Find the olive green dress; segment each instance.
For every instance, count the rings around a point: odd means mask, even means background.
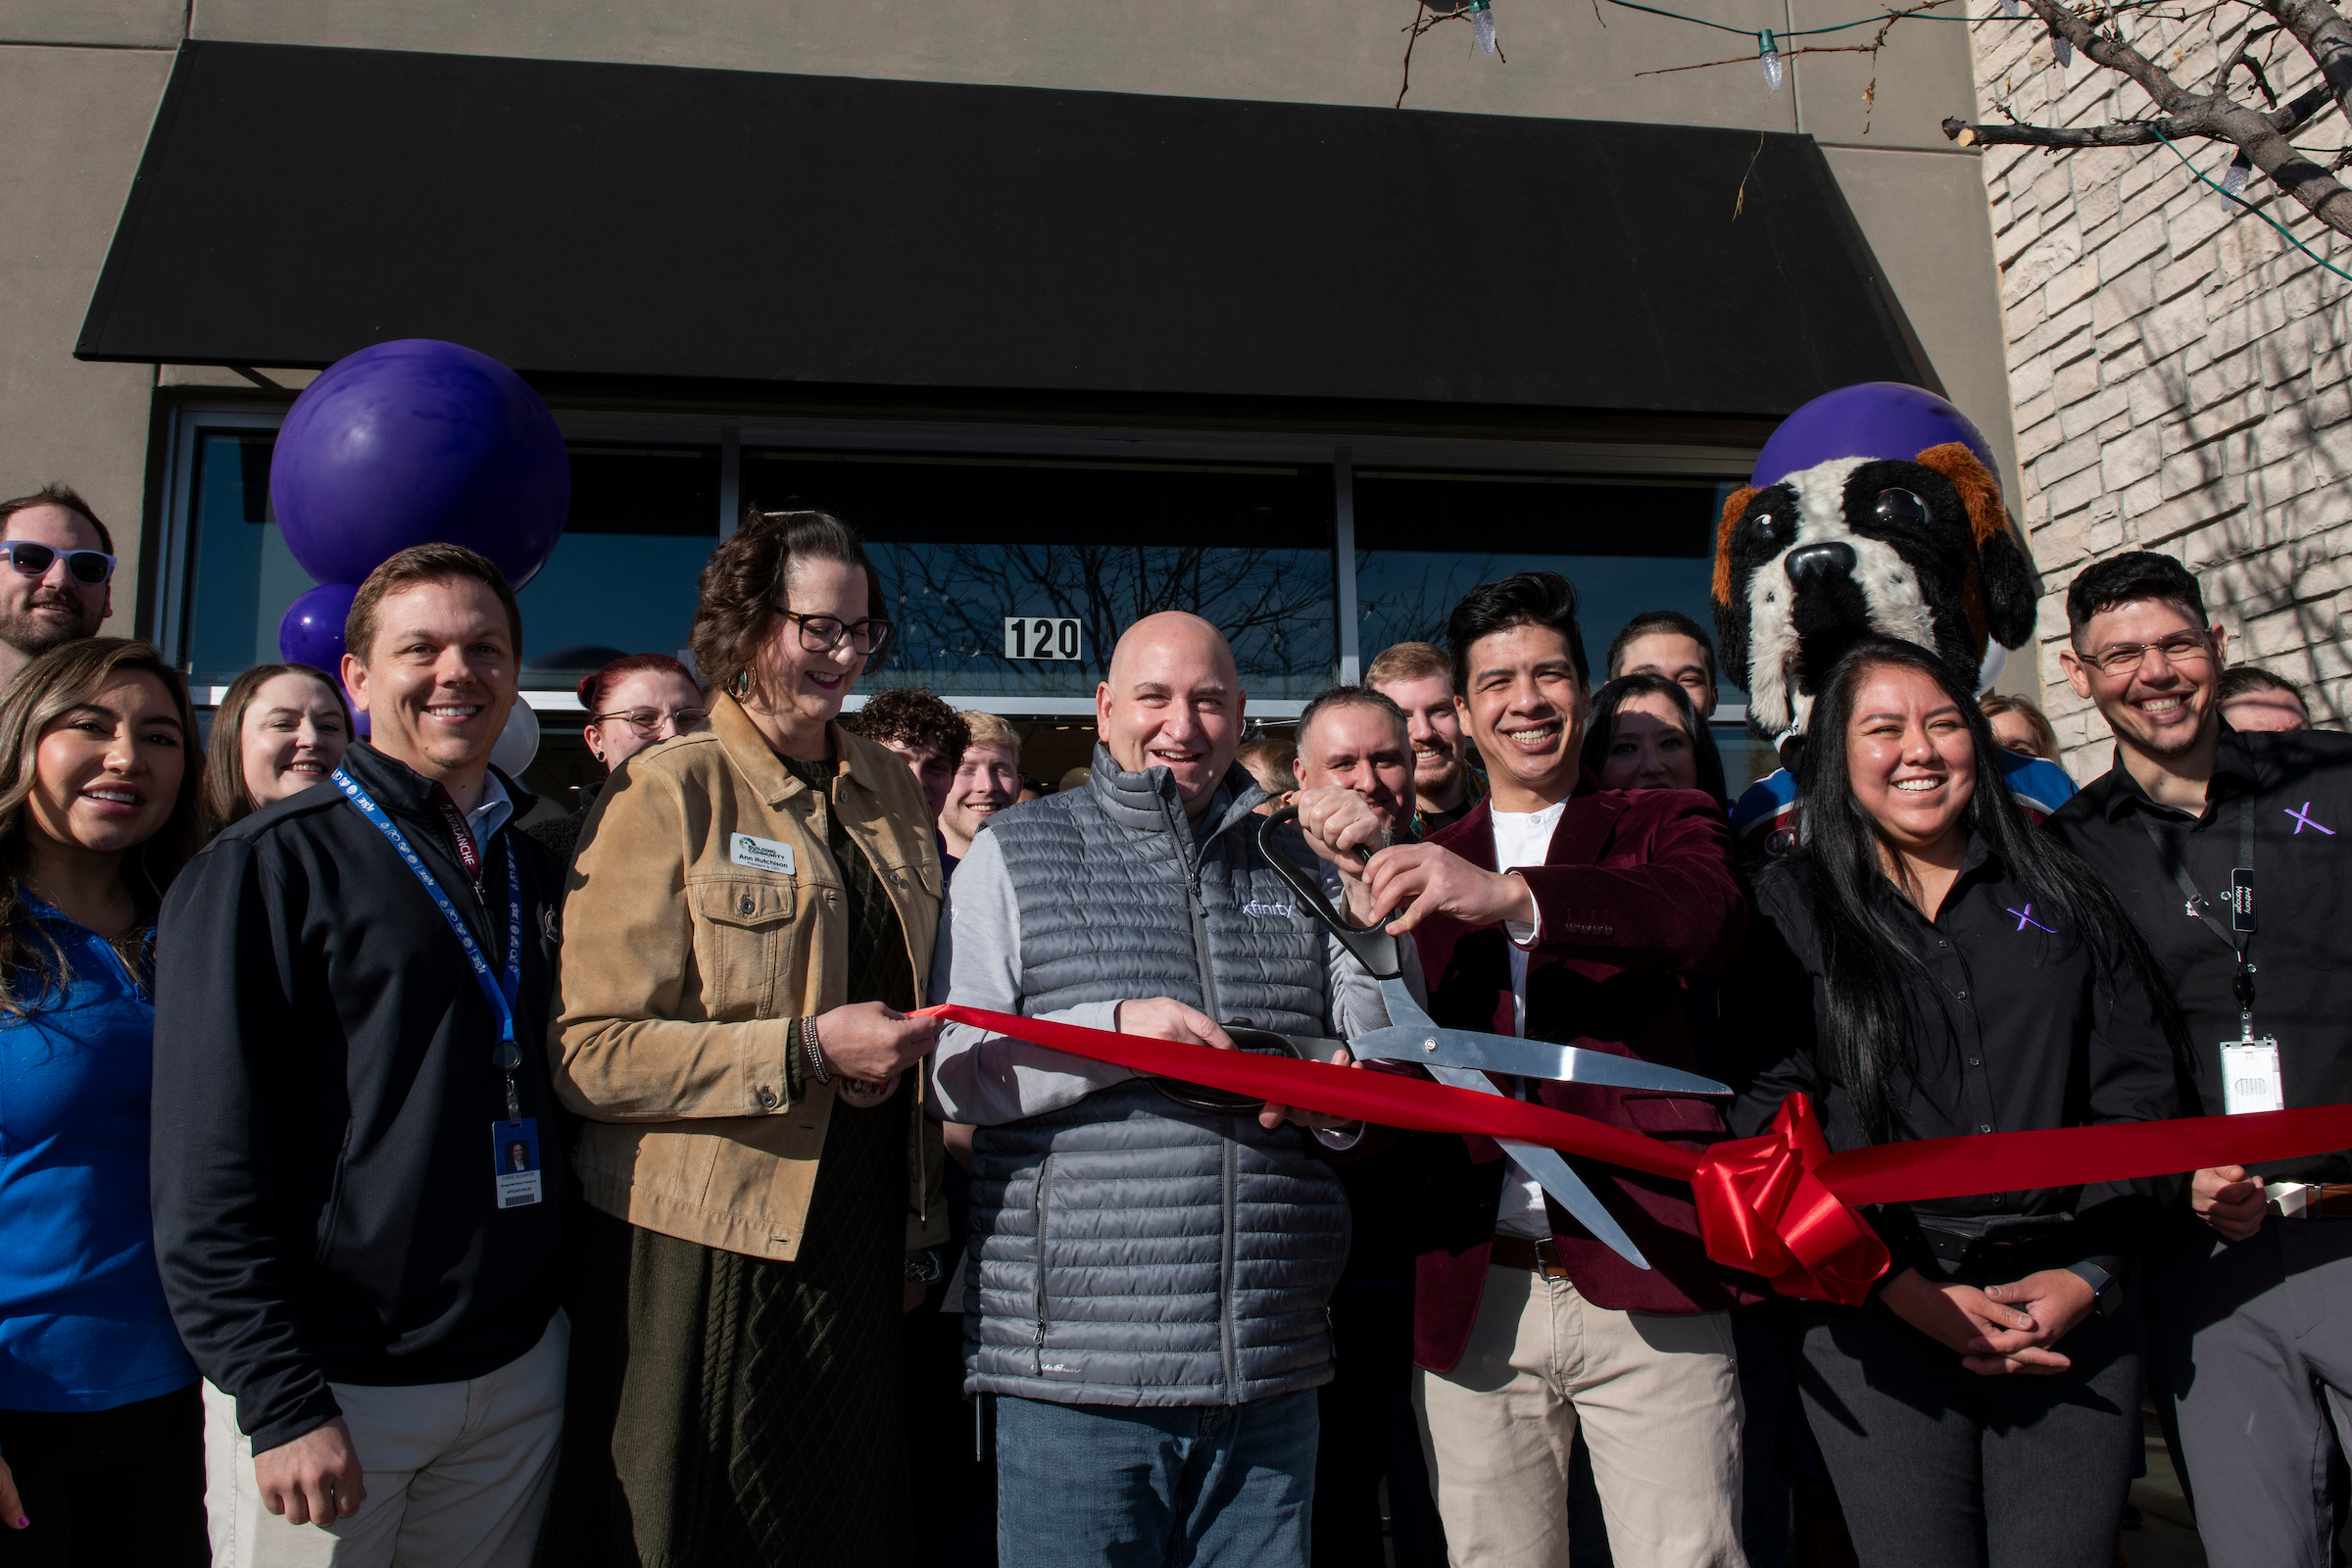
[[[768,1565],[895,1565],[911,1561],[910,1497],[899,1383],[909,1073],[888,1104],[864,1108],[837,1105],[830,1118],[802,1245],[794,1262],[760,1259],[664,1236],[581,1205],[569,1383],[563,1454],[536,1560],[547,1568],[764,1568]],[[827,844],[844,876],[850,999],[910,1010],[918,1000],[903,927],[874,871],[829,807],[838,764],[784,760],[793,773],[826,800]]]

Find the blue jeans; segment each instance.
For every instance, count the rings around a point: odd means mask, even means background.
[[[1000,1561],[1012,1568],[1307,1568],[1318,1426],[1316,1392],[1307,1390],[1232,1406],[1139,1407],[1053,1403],[1003,1396],[996,1400]]]

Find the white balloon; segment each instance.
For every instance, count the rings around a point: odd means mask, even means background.
[[[1993,639],[1988,638],[1985,653],[1982,662],[1977,692],[1981,696],[1991,691],[2004,669],[2010,651]]]
[[[525,701],[517,698],[499,739],[494,746],[490,760],[495,766],[510,776],[518,776],[534,759],[540,743],[541,730],[535,712]]]

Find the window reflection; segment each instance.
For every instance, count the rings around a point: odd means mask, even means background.
[[[744,454],[744,494],[762,508],[812,507],[833,512],[860,531],[881,574],[898,634],[874,685],[920,684],[972,697],[1091,698],[1118,636],[1137,619],[1163,610],[1190,610],[1218,625],[1234,646],[1243,685],[1256,699],[1303,699],[1327,684],[1337,668],[1329,468],[1097,462],[761,451]]]

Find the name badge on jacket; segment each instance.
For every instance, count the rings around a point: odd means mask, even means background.
[[[730,861],[750,869],[789,875],[795,871],[795,858],[792,847],[782,842],[744,834],[731,835]]]

